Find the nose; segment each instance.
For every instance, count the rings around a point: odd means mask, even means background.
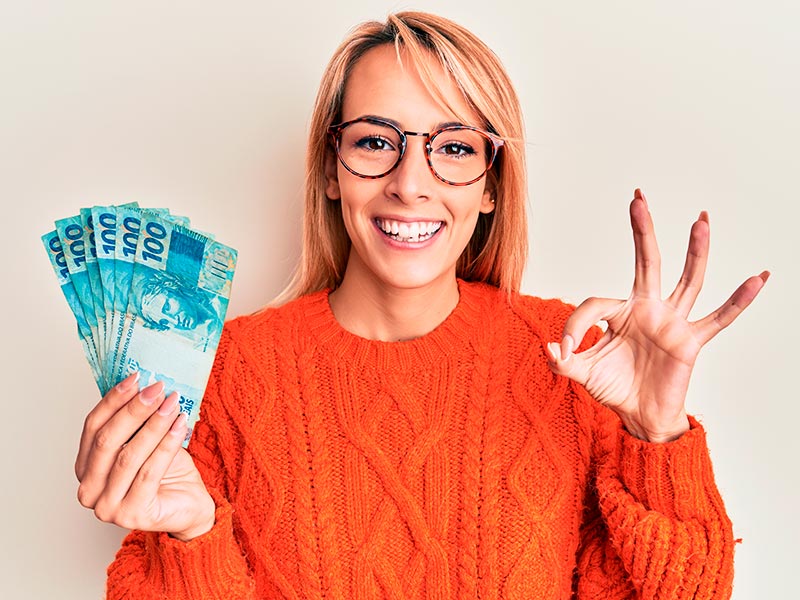
[[[438,181],[430,170],[427,160],[426,149],[426,134],[407,133],[407,142],[405,152],[398,166],[386,179],[386,194],[405,203],[425,200],[429,198],[433,187],[437,185]]]

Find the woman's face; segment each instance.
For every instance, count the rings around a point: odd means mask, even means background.
[[[468,186],[452,186],[437,179],[430,171],[425,156],[425,136],[408,136],[406,153],[395,171],[379,179],[363,179],[351,173],[333,156],[329,157],[327,197],[340,201],[344,221],[352,246],[345,277],[364,285],[396,289],[422,288],[439,284],[453,285],[455,281],[456,263],[471,237],[479,214],[493,211],[485,177]],[[370,115],[396,122],[402,131],[431,132],[446,124],[460,122],[456,115],[440,105],[428,92],[413,66],[407,61],[400,65],[393,45],[383,45],[370,50],[355,64],[345,88],[342,112],[342,122]],[[466,104],[460,92],[440,67],[432,62],[438,81],[449,81],[442,89],[455,110],[471,120],[464,125],[481,126],[478,116]]]
[[[143,317],[172,329],[191,330],[197,325],[199,321],[197,308],[188,300],[173,290],[165,289],[157,293],[144,295],[141,302],[141,312]]]

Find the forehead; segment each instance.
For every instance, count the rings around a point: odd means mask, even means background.
[[[406,129],[427,130],[440,123],[458,121],[468,124],[479,124],[480,118],[468,104],[452,77],[432,55],[422,59],[431,74],[430,86],[434,86],[441,98],[435,97],[425,84],[424,75],[420,73],[413,60],[402,50],[398,53],[393,45],[385,44],[371,49],[358,59],[348,77],[344,90],[342,109],[342,121],[366,115],[373,115],[387,117],[397,121]]]

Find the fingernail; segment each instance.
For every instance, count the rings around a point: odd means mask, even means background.
[[[560,356],[560,346],[555,342],[548,342],[547,347],[549,357],[553,362],[557,362]]]
[[[561,356],[562,360],[566,361],[570,356],[574,348],[574,341],[571,335],[568,334],[564,336],[562,341],[561,352]]]
[[[634,199],[637,199],[642,198],[642,194],[640,188],[636,188],[634,192]]]
[[[183,432],[187,425],[187,417],[186,413],[181,412],[176,418],[172,425],[170,429],[170,433],[176,435],[183,435]]]
[[[178,405],[178,400],[179,396],[177,392],[174,392],[168,396],[161,405],[158,410],[158,413],[163,416],[166,416],[172,413]]]
[[[149,406],[164,392],[164,382],[159,381],[145,388],[140,394],[140,401],[144,404]]]
[[[759,276],[762,280],[764,282],[766,282],[769,278],[771,274],[770,271],[766,271],[765,269]]]
[[[138,382],[140,375],[139,371],[136,371],[117,384],[116,389],[120,392],[124,392],[129,390]]]

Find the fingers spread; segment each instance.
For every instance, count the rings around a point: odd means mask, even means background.
[[[760,292],[770,275],[769,271],[764,271],[760,275],[751,277],[741,284],[726,302],[720,308],[694,323],[698,337],[703,345],[723,329],[732,323]]]
[[[630,206],[630,215],[635,247],[635,276],[633,290],[635,295],[654,298],[660,298],[660,256],[652,220],[644,195],[637,188],[634,199]]]
[[[709,244],[709,234],[708,215],[704,210],[692,227],[684,268],[680,279],[675,289],[667,301],[681,314],[685,317],[689,314],[702,287],[707,264]]]

